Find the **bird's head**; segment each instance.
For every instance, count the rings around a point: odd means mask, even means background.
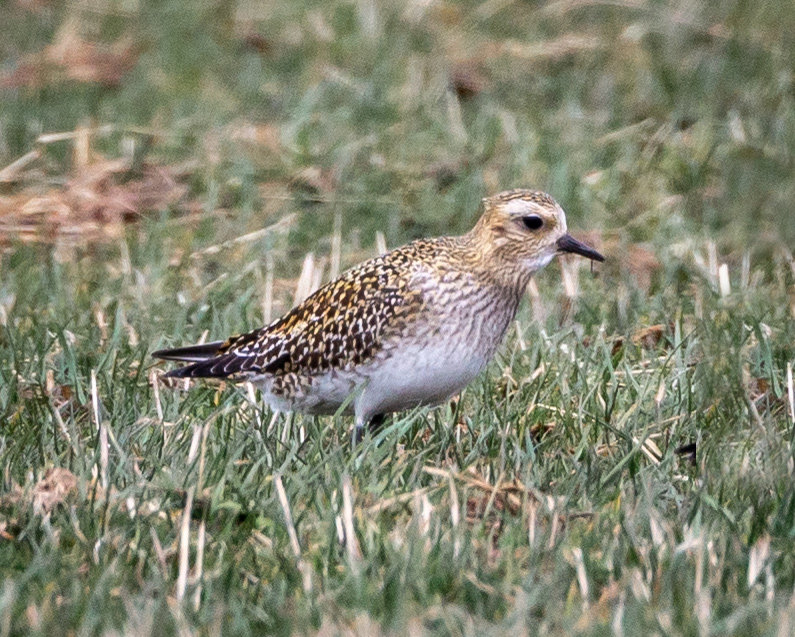
[[[564,211],[552,197],[540,191],[521,189],[514,189],[484,199],[484,213],[472,233],[485,257],[498,259],[504,266],[510,266],[525,275],[530,275],[546,266],[556,255],[563,253],[576,253],[596,261],[605,261],[600,253],[569,235]]]

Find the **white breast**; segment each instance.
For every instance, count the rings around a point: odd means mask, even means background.
[[[369,370],[367,383],[356,402],[355,409],[358,419],[365,421],[376,414],[400,411],[422,405],[430,406],[440,404],[459,392],[481,372],[488,362],[488,358],[462,345],[451,348],[448,343],[446,347],[410,347],[395,353],[388,361]]]
[[[408,337],[401,348],[395,348],[387,360],[376,360],[365,366],[368,381],[355,405],[357,420],[366,421],[375,414],[399,411],[422,405],[433,406],[444,402],[462,390],[484,369],[495,353],[513,316],[513,312],[479,312],[459,321],[451,318],[432,338],[422,335],[415,340]]]

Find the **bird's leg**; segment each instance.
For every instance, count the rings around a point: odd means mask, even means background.
[[[355,446],[363,441],[365,434],[365,422],[362,420],[357,419],[357,420],[352,437],[352,446]],[[373,434],[378,431],[385,421],[386,415],[382,413],[374,415],[367,423],[367,429]]]
[[[386,414],[381,413],[373,416],[370,420],[368,424],[368,428],[371,434],[375,434],[383,425],[386,419]]]
[[[363,441],[365,433],[365,422],[357,418],[355,426],[353,430],[351,443],[353,448],[354,448]]]

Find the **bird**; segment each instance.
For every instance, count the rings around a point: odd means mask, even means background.
[[[421,406],[435,406],[449,401],[480,374],[495,354],[517,312],[524,293],[533,275],[562,253],[573,253],[601,263],[605,256],[568,234],[565,212],[549,194],[533,189],[512,189],[483,199],[481,216],[473,228],[464,235],[420,239],[359,264],[322,287],[270,325],[219,341],[153,352],[153,357],[188,364],[165,373],[168,378],[217,378],[253,382],[273,410],[299,412],[312,415],[332,415],[341,409],[355,417],[354,442],[362,440],[367,426],[373,431],[388,415]]]

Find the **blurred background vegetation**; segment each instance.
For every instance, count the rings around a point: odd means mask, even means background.
[[[733,254],[778,240],[790,245],[795,241],[792,150],[795,139],[792,30],[795,26],[793,3],[592,1],[378,2],[56,2],[17,0],[4,6],[0,160],[5,165],[32,150],[41,134],[112,125],[113,131],[92,141],[91,149],[113,158],[128,153],[172,166],[190,161],[181,174],[204,208],[233,207],[244,214],[262,208],[261,198],[283,188],[345,204],[344,225],[361,229],[368,241],[376,229],[387,230],[390,243],[430,233],[465,231],[472,222],[481,196],[516,185],[547,189],[563,202],[577,226],[599,228],[624,241],[654,241],[664,246],[682,234],[715,237]],[[69,144],[50,144],[38,165],[56,178],[70,171]],[[329,225],[322,208],[300,218],[305,232],[318,229],[317,214]]]
[[[277,1],[9,0],[0,5],[0,449],[4,461],[0,502],[0,635],[73,630],[75,634],[302,633],[336,634],[521,632],[532,634],[790,635],[795,625],[791,544],[795,531],[790,365],[795,355],[795,45],[795,2],[768,0],[483,0],[327,0]],[[147,354],[158,347],[224,336],[260,325],[345,267],[416,237],[465,232],[475,222],[481,197],[518,186],[547,190],[565,207],[571,231],[608,255],[593,277],[585,264],[564,262],[539,276],[499,365],[456,406],[398,421],[379,447],[352,461],[344,432],[308,419],[278,424],[265,409],[246,406],[244,389],[201,387],[186,395],[160,385]],[[353,497],[358,541],[343,546],[341,499],[343,492]],[[297,558],[274,476],[281,471],[301,542]],[[192,580],[179,586],[178,559],[190,552]],[[100,452],[103,421],[111,431],[110,459]],[[72,476],[58,487],[50,470],[66,467]],[[187,590],[196,601],[191,611],[174,602]],[[196,553],[208,532],[205,574]],[[196,431],[202,432],[201,469],[196,467]],[[77,488],[79,504],[55,506]]]

